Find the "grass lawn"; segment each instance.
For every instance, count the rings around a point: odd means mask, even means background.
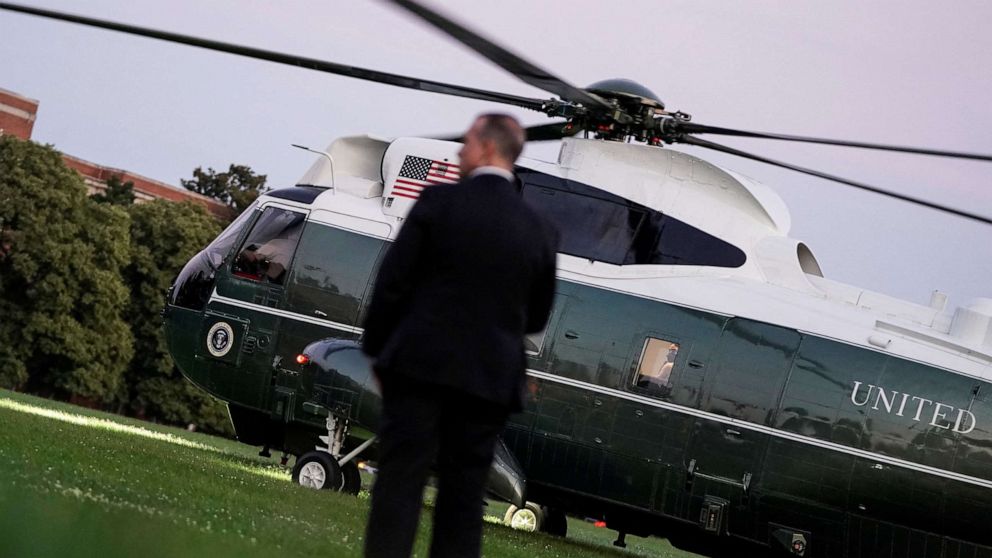
[[[7,391],[0,390],[0,557],[157,557],[342,556],[360,556],[368,502],[366,498],[309,490],[290,483],[289,469],[278,466],[278,460],[257,457],[258,449],[220,438],[160,426]],[[638,555],[680,558],[694,556],[671,548],[665,540],[628,537],[628,548],[622,551],[609,546],[616,533],[570,518],[568,540],[517,532],[499,525],[486,525],[484,555],[488,557],[614,557]],[[414,555],[425,556],[429,534],[429,517],[425,515]],[[505,506],[493,504],[489,513],[501,516]]]

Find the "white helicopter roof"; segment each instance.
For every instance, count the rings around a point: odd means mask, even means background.
[[[950,314],[945,310],[946,296],[936,292],[929,306],[920,305],[824,278],[812,252],[801,242],[788,236],[792,219],[783,201],[767,186],[688,154],[650,146],[572,138],[564,139],[556,162],[522,158],[517,165],[554,176],[587,184],[674,217],[740,248],[747,258],[739,268],[675,265],[616,265],[560,254],[558,267],[563,278],[667,302],[769,322],[930,363],[973,376],[992,379],[992,300],[981,299]],[[456,178],[459,143],[428,139],[362,136],[337,139],[307,172],[298,184],[329,188],[312,202],[312,219],[336,222],[346,216],[353,227],[355,218],[377,225],[363,230],[387,238],[394,237],[417,196],[411,192],[410,168],[428,169],[434,176]]]

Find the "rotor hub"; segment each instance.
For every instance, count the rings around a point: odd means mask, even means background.
[[[588,91],[606,98],[623,98],[628,101],[637,100],[642,104],[657,108],[664,109],[665,105],[655,93],[646,87],[632,80],[620,78],[616,78],[598,81],[585,88]]]
[[[665,105],[655,93],[643,85],[628,79],[615,78],[596,82],[582,90],[599,100],[598,105],[589,106],[582,103],[552,100],[547,102],[542,108],[549,116],[562,116],[568,119],[567,130],[571,130],[570,135],[582,130],[594,133],[596,138],[611,141],[626,141],[633,139],[659,146],[664,141],[660,135],[662,118],[671,115],[665,109]]]

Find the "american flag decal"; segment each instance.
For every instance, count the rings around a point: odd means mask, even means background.
[[[458,182],[460,175],[460,166],[452,163],[407,155],[405,159],[393,187],[392,195],[412,199],[417,199],[424,188],[431,185],[440,184],[452,184]]]

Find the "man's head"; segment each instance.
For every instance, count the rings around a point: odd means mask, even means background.
[[[485,166],[495,166],[512,172],[514,163],[522,150],[526,135],[523,129],[514,117],[503,114],[483,114],[476,119],[464,136],[464,144],[459,153],[461,175],[465,177],[475,169]]]

